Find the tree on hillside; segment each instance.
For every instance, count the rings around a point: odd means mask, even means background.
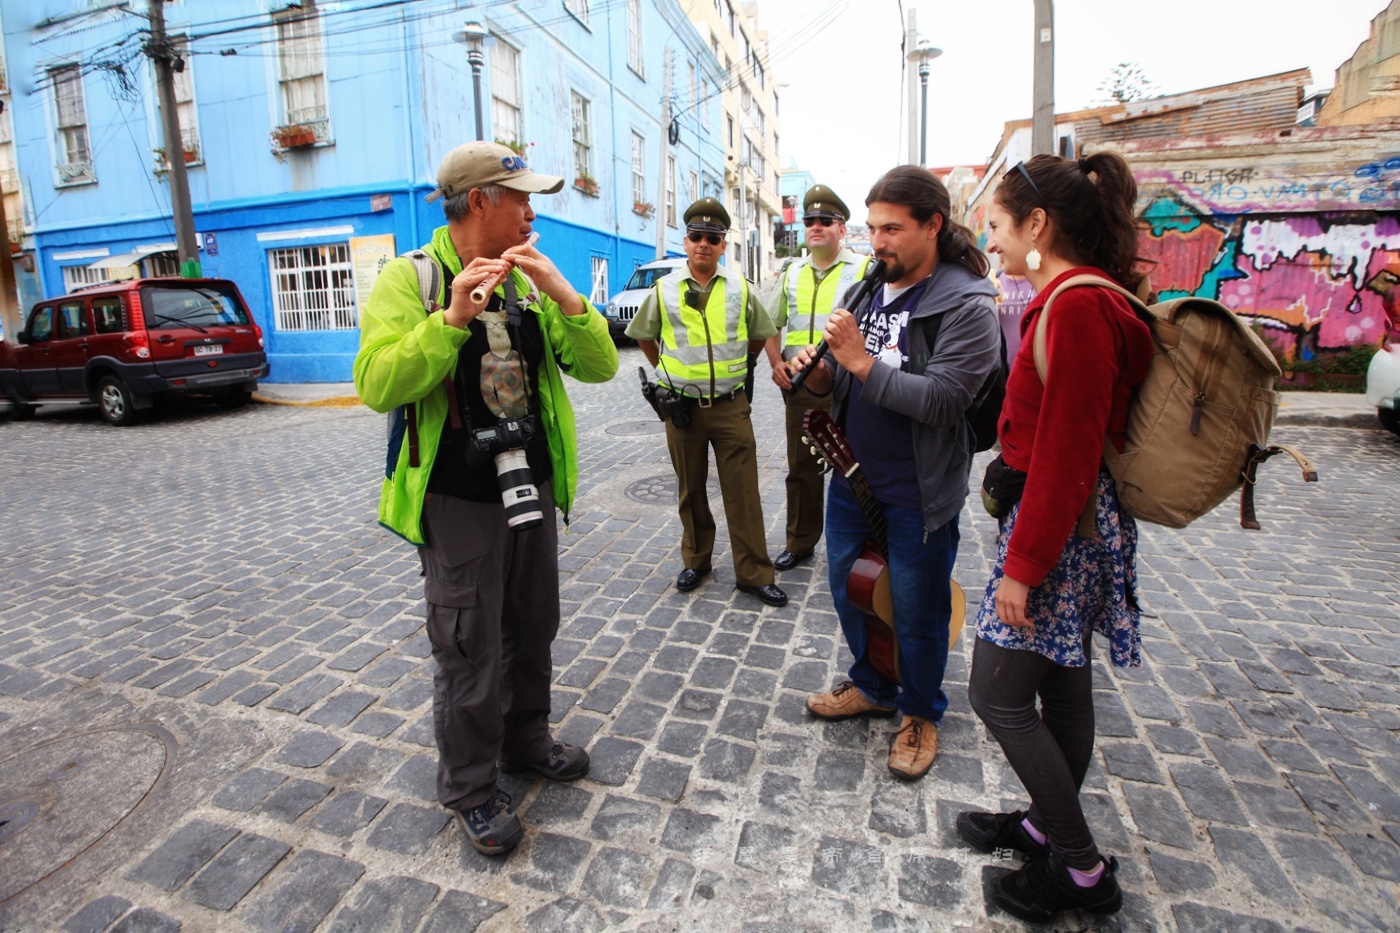
[[[1143,69],[1137,62],[1123,62],[1114,66],[1097,89],[1104,94],[1103,100],[1120,103],[1142,100],[1162,96],[1159,88],[1146,75]]]

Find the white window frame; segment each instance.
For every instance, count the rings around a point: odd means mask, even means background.
[[[62,266],[62,273],[66,292],[70,293],[81,287],[99,284],[111,281],[110,274],[116,270],[106,268],[94,269],[89,265]]]
[[[329,113],[321,16],[310,3],[295,10],[281,11],[273,14],[277,38],[276,49],[282,125],[308,126],[314,130],[317,144],[329,142]]]
[[[589,301],[596,307],[603,307],[609,299],[608,264],[608,258],[596,255],[591,257],[592,288]]]
[[[75,62],[49,67],[48,72],[53,92],[55,128],[55,160],[56,186],[62,186],[96,182],[85,105],[85,91],[81,66]]]
[[[343,242],[269,249],[267,253],[275,330],[290,332],[308,332],[355,329],[359,326],[354,283],[354,272],[349,243]]]
[[[642,7],[641,0],[626,0],[626,8],[628,39],[628,59],[629,67],[639,76],[645,76],[642,19]]]
[[[666,163],[665,191],[666,199],[665,209],[666,213],[666,223],[672,227],[677,226],[676,183],[676,159],[672,156],[668,156]]]
[[[492,133],[494,138],[507,145],[520,145],[524,143],[522,98],[520,86],[520,49],[496,35],[490,49],[490,83],[492,102]]]
[[[173,84],[183,153],[193,153],[195,158],[186,160],[194,164],[203,163],[203,155],[198,124],[193,75],[193,58],[189,51],[188,36],[171,37],[173,54],[184,62],[183,69],[173,72]]]
[[[573,154],[574,175],[576,179],[584,176],[593,177],[591,158],[591,102],[577,91],[571,91],[572,150]]]
[[[589,0],[563,0],[566,10],[570,13],[584,25],[588,27],[590,13]]]
[[[635,204],[645,203],[646,197],[645,166],[645,138],[633,129],[631,148],[632,180],[632,188]]]
[[[700,199],[699,177],[695,171],[689,171],[689,184],[688,191],[689,203],[693,203]]]

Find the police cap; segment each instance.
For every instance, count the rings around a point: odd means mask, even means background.
[[[696,200],[684,213],[684,219],[687,231],[717,233],[723,235],[729,230],[731,223],[730,215],[722,204],[712,196]]]
[[[804,217],[826,217],[838,220],[844,223],[850,219],[850,211],[844,202],[829,188],[823,185],[815,185],[805,193],[803,203]]]

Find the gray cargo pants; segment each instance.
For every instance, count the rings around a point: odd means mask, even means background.
[[[552,742],[549,732],[551,645],[560,625],[557,536],[553,497],[546,482],[539,491],[545,521],[539,528],[517,533],[508,530],[502,505],[471,502],[447,495],[429,495],[422,510],[425,546],[418,549],[426,577],[427,629],[437,666],[434,677],[434,727],[440,757],[437,782],[438,800],[446,808],[464,810],[487,802],[496,790],[498,757],[532,760],[547,756]]]

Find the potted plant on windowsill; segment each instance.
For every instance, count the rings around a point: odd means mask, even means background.
[[[303,148],[315,145],[317,140],[314,128],[303,124],[288,124],[274,128],[271,133],[272,140],[281,149]]]
[[[599,197],[600,189],[598,182],[590,175],[583,173],[574,178],[573,186],[587,196],[595,198]]]
[[[645,219],[650,219],[654,214],[654,206],[651,202],[634,201],[633,207],[633,211]]]
[[[523,157],[528,149],[534,143],[527,143],[514,140],[508,140],[497,137],[494,141],[498,144],[506,147],[510,149],[518,156]]]

